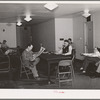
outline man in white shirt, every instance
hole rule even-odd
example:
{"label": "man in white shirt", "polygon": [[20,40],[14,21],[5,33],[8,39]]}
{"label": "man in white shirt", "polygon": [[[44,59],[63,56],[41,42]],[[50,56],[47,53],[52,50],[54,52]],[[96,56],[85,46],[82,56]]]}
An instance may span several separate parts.
{"label": "man in white shirt", "polygon": [[100,61],[100,53],[96,47],[94,50],[94,53],[91,53],[90,57],[89,55],[85,56],[85,57],[82,67],[79,69],[84,71],[82,72],[85,73],[86,73],[86,70],[90,62],[91,64],[91,62],[98,63],[96,62]]}
{"label": "man in white shirt", "polygon": [[70,55],[72,54],[72,47],[69,43],[68,40],[64,40],[64,44],[62,48],[60,48],[62,49],[57,52],[58,54],[67,55],[65,56]]}
{"label": "man in white shirt", "polygon": [[71,38],[68,38],[68,41],[69,43],[72,47],[72,49],[76,49],[75,46],[75,44],[73,43]]}

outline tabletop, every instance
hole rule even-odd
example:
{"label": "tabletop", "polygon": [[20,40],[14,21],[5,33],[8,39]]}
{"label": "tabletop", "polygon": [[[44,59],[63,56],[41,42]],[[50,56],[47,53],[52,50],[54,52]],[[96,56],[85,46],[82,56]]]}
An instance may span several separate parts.
{"label": "tabletop", "polygon": [[57,54],[49,53],[51,54],[46,53],[48,54],[41,54],[40,58],[41,58],[45,60],[57,60],[62,59],[63,60],[67,59],[71,59],[71,58],[70,54],[69,56],[61,55],[62,54]]}

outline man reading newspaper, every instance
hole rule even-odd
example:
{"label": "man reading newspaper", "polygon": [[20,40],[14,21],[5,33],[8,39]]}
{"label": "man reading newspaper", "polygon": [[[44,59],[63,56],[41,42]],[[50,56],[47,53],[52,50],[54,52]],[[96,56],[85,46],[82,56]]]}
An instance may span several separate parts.
{"label": "man reading newspaper", "polygon": [[23,51],[22,56],[22,60],[24,64],[24,66],[30,68],[32,71],[33,75],[36,80],[39,80],[40,79],[38,73],[37,69],[36,68],[37,63],[38,64],[40,60],[39,56],[44,52],[45,48],[43,47],[40,48],[39,52],[36,52],[36,53],[32,51],[33,47],[33,45],[32,44],[28,44],[27,48]]}

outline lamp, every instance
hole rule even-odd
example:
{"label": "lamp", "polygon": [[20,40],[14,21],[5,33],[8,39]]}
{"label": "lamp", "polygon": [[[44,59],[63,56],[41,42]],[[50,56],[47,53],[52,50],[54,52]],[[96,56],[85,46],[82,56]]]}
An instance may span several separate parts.
{"label": "lamp", "polygon": [[55,3],[48,3],[44,5],[44,7],[50,10],[53,10],[59,6]]}
{"label": "lamp", "polygon": [[20,26],[22,25],[21,21],[19,20],[18,19],[17,25]]}
{"label": "lamp", "polygon": [[27,21],[28,21],[28,22],[32,20],[33,19],[29,16],[31,15],[25,15],[27,16],[23,19]]}
{"label": "lamp", "polygon": [[86,18],[90,16],[92,14],[90,14],[88,9],[86,9],[85,11],[84,9],[84,14],[81,15],[85,17],[86,17]]}

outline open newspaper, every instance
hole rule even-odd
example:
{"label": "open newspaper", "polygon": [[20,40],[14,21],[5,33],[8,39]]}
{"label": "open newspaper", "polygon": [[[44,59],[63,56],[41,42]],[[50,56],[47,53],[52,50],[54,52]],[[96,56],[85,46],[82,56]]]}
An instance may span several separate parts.
{"label": "open newspaper", "polygon": [[35,52],[33,55],[33,60],[35,60],[35,58],[36,58],[42,54],[44,52],[45,48],[43,47],[41,47],[39,52]]}

